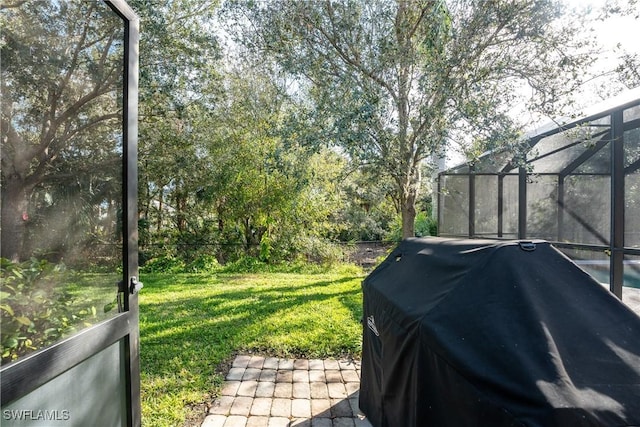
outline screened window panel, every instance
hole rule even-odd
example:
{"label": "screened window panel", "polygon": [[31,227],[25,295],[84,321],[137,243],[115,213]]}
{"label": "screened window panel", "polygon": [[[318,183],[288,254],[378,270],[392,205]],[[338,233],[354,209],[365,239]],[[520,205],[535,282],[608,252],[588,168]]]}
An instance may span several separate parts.
{"label": "screened window panel", "polygon": [[585,174],[611,174],[611,151],[609,142],[597,150],[594,146],[593,152],[590,157],[573,170],[573,173],[578,174],[580,173]]}
{"label": "screened window panel", "polygon": [[474,168],[475,173],[497,173],[504,170],[510,163],[513,158],[513,153],[509,151],[503,152],[495,152],[488,155],[482,157],[475,163]]}
{"label": "screened window panel", "polygon": [[531,175],[527,184],[527,238],[536,238],[550,240],[557,240],[558,234],[558,228],[557,224],[558,218],[558,181],[556,175]]}
{"label": "screened window panel", "polygon": [[640,313],[640,256],[625,255],[624,268],[624,278],[622,294],[622,301],[633,309],[638,313]]}
{"label": "screened window panel", "polygon": [[503,179],[503,212],[502,237],[509,238],[517,238],[519,225],[518,221],[519,215],[519,179],[518,175],[506,175]]}
{"label": "screened window panel", "polygon": [[544,138],[537,144],[533,148],[527,157],[527,161],[531,164],[533,173],[561,173],[566,168],[571,165],[582,156],[586,151],[593,150],[598,142],[602,140],[607,140],[609,136],[610,122],[609,116],[592,122],[587,125],[578,126],[557,134]]}
{"label": "screened window panel", "polygon": [[535,157],[539,160],[532,160],[530,163],[532,172],[536,174],[545,173],[559,173],[565,169],[572,161],[582,155],[586,149],[586,147],[582,145],[575,145],[577,146],[572,146],[544,157]]}
{"label": "screened window panel", "polygon": [[469,176],[464,176],[442,175],[440,202],[441,209],[440,212],[440,234],[447,235],[454,235],[467,236],[469,231]]}
{"label": "screened window panel", "polygon": [[610,240],[611,190],[611,180],[609,176],[589,175],[576,175],[567,177],[564,181],[564,202],[559,205],[561,222],[559,236],[559,241],[585,244],[608,245]]}
{"label": "screened window panel", "polygon": [[624,286],[634,288],[640,291],[640,256],[631,255],[627,254],[624,261]]}
{"label": "screened window panel", "polygon": [[605,251],[601,250],[579,249],[563,248],[559,248],[561,252],[565,253],[572,260],[581,268],[589,274],[595,279],[609,289],[610,277],[610,258]]}
{"label": "screened window panel", "polygon": [[498,237],[498,176],[492,176],[476,175],[475,178],[475,234],[479,236],[492,237]]}
{"label": "screened window panel", "polygon": [[[2,19],[12,24],[3,26],[3,49],[2,101],[12,107],[1,113],[11,135],[2,141],[3,158],[2,221],[3,264],[2,273],[2,363],[6,363],[49,345],[117,314],[117,282],[122,279],[123,251],[122,223],[124,42],[124,22],[103,2],[74,1],[22,3],[3,12]],[[24,185],[27,180],[38,185]]]}
{"label": "screened window panel", "polygon": [[624,160],[625,170],[625,246],[635,248],[640,247],[640,129],[637,128],[624,133],[624,137],[625,158]]}

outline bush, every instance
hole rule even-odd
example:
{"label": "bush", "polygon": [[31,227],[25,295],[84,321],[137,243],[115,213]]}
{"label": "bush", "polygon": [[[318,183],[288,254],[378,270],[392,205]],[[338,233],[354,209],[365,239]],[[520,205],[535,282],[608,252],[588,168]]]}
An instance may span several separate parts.
{"label": "bush", "polygon": [[235,261],[227,264],[222,271],[226,273],[251,273],[266,272],[270,270],[270,266],[266,263],[254,257],[246,256]]}
{"label": "bush", "polygon": [[0,264],[2,284],[0,288],[0,312],[2,324],[2,338],[1,342],[2,364],[10,362],[23,355],[47,346],[72,333],[79,328],[90,325],[89,321],[97,319],[97,310],[90,300],[83,300],[72,294],[68,285],[73,279],[74,273],[67,270],[64,264],[54,264],[44,260],[33,259],[22,263],[13,263],[2,257]]}
{"label": "bush", "polygon": [[437,236],[437,220],[428,215],[424,212],[419,212],[416,217],[415,224],[415,233],[416,237]]}
{"label": "bush", "polygon": [[316,264],[334,264],[341,263],[345,260],[345,255],[342,247],[325,239],[311,236],[298,238],[295,244],[295,252],[300,254],[309,262]]}
{"label": "bush", "polygon": [[185,269],[185,264],[183,260],[173,256],[174,255],[163,255],[165,256],[160,256],[147,260],[145,264],[140,267],[140,271],[144,273],[174,273],[183,272]]}
{"label": "bush", "polygon": [[214,255],[201,254],[194,260],[185,267],[185,271],[194,273],[203,272],[212,272],[220,267],[218,261]]}
{"label": "bush", "polygon": [[[416,216],[414,224],[414,233],[415,237],[437,236],[437,220],[433,218],[425,212],[419,212]],[[386,240],[399,242],[401,240],[402,232],[402,222],[400,217],[397,217],[393,223],[390,231],[386,236]]]}

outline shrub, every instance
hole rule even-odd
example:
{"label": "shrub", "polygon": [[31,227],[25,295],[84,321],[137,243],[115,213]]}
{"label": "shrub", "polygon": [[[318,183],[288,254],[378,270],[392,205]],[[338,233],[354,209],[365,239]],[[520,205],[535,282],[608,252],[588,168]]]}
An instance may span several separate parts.
{"label": "shrub", "polygon": [[[414,226],[414,232],[416,237],[437,236],[437,220],[433,218],[426,212],[418,212],[415,219]],[[400,217],[398,216],[391,226],[391,230],[386,236],[386,240],[393,241],[400,241],[402,234],[402,222]]]}
{"label": "shrub", "polygon": [[183,260],[173,256],[174,255],[163,255],[147,260],[145,264],[141,268],[140,266],[140,271],[146,273],[172,273],[183,272],[185,269],[185,264]]}
{"label": "shrub", "polygon": [[14,360],[23,355],[47,346],[70,334],[79,328],[90,325],[89,320],[97,319],[97,308],[88,300],[82,301],[70,291],[68,284],[75,274],[67,270],[64,264],[54,264],[44,260],[32,259],[22,263],[13,263],[3,258],[0,262],[2,284],[0,288],[0,312],[2,324],[2,332],[1,347],[3,364]]}
{"label": "shrub", "polygon": [[194,273],[203,272],[211,272],[219,268],[219,264],[218,261],[214,255],[201,254],[194,260],[185,267],[186,271]]}

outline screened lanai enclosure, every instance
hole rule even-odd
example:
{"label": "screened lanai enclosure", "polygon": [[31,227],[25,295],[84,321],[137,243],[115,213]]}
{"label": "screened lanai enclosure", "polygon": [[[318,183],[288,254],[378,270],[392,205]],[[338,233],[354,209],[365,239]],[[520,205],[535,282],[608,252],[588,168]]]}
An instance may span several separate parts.
{"label": "screened lanai enclosure", "polygon": [[440,173],[437,179],[439,236],[506,239],[543,239],[551,242],[628,304],[638,305],[640,293],[640,90],[635,89],[597,108],[582,119],[561,125],[546,126],[524,138],[525,153],[518,158],[508,151],[487,153],[472,163],[468,162]]}

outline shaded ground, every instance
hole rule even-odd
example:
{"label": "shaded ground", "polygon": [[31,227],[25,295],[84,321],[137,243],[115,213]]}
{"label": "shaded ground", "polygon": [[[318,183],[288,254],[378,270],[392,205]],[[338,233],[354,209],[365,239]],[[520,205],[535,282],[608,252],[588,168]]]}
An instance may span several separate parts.
{"label": "shaded ground", "polygon": [[389,242],[371,241],[373,242],[358,242],[350,246],[351,250],[347,260],[363,267],[366,270],[371,270],[380,262],[384,259],[391,249],[395,247],[397,243]]}

